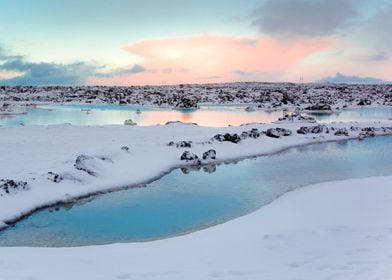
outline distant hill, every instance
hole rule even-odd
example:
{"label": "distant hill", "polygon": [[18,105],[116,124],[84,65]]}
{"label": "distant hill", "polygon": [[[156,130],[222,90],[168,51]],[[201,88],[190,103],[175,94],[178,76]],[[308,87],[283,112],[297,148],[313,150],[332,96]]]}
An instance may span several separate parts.
{"label": "distant hill", "polygon": [[330,76],[323,78],[316,82],[321,83],[325,83],[344,84],[342,83],[349,84],[382,84],[389,83],[389,82],[385,80],[372,77],[349,76],[348,76],[337,72],[335,76]]}

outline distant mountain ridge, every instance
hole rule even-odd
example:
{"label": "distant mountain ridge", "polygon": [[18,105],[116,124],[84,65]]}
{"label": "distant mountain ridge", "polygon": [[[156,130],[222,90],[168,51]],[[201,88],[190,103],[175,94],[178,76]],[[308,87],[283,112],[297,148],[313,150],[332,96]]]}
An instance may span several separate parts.
{"label": "distant mountain ridge", "polygon": [[352,76],[343,74],[338,72],[334,75],[336,76],[329,76],[321,79],[316,82],[321,83],[331,83],[340,84],[344,83],[349,84],[383,84],[390,83],[392,82],[381,79],[372,77],[364,77],[352,75]]}

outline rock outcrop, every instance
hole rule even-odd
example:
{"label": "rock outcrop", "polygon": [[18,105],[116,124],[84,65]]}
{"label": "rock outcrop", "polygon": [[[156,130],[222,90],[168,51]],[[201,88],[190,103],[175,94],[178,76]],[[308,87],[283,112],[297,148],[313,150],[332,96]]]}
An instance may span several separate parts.
{"label": "rock outcrop", "polygon": [[3,195],[15,193],[19,191],[23,191],[28,190],[28,183],[24,181],[17,181],[9,179],[0,179],[0,196],[4,196]]}

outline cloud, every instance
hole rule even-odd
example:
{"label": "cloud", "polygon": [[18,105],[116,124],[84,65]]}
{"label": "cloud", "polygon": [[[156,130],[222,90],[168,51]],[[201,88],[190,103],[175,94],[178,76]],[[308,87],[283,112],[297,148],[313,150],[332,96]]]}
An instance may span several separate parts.
{"label": "cloud", "polygon": [[368,56],[368,60],[371,61],[385,61],[389,59],[389,57],[386,53],[382,52],[378,52],[380,53],[376,53]]}
{"label": "cloud", "polygon": [[225,78],[222,76],[216,75],[211,76],[199,77],[200,79],[205,80],[217,80]]}
{"label": "cloud", "polygon": [[142,65],[136,64],[133,66],[132,66],[125,68],[117,68],[109,72],[101,73],[95,73],[94,76],[104,78],[120,77],[123,76],[135,74],[145,72],[146,70]]}
{"label": "cloud", "polygon": [[254,12],[252,19],[252,25],[257,27],[261,33],[268,34],[275,36],[320,36],[333,34],[341,28],[349,24],[350,19],[356,15],[352,0],[266,0],[261,7]]}
{"label": "cloud", "polygon": [[16,60],[0,65],[0,69],[7,71],[15,71],[21,73],[21,75],[10,79],[0,79],[0,83],[7,85],[77,85],[84,84],[88,76],[92,75],[95,69],[95,68],[82,62],[78,63],[69,64],[39,63],[31,63],[20,61],[14,61]]}
{"label": "cloud", "polygon": [[[0,84],[11,85],[67,85],[84,84],[88,76],[94,74],[97,68],[98,67],[83,62],[79,62],[68,64],[63,64],[43,62],[29,62],[26,57],[23,56],[7,55],[4,49],[0,47],[0,73],[4,74],[0,76]],[[4,73],[13,73],[13,75],[5,75]]]}
{"label": "cloud", "polygon": [[364,77],[358,76],[352,75],[354,76],[345,75],[340,73],[336,73],[336,75],[334,76],[325,77],[317,82],[324,83],[334,83],[341,84],[339,83],[353,84],[381,84],[386,83],[388,82],[382,79],[371,77]]}
{"label": "cloud", "polygon": [[359,55],[358,59],[363,61],[374,62],[383,62],[389,60],[389,56],[387,53],[383,52],[377,52],[372,54],[360,56]]}
{"label": "cloud", "polygon": [[254,73],[246,71],[238,70],[233,70],[232,73],[239,76],[248,76],[254,74]]}
{"label": "cloud", "polygon": [[80,62],[65,64],[45,62],[30,62],[27,57],[23,56],[7,55],[6,51],[0,45],[0,84],[3,85],[84,85],[89,78],[90,77],[110,78],[126,76],[147,71],[143,66],[137,64],[126,68],[117,68],[113,70],[102,72],[105,67],[94,63]]}
{"label": "cloud", "polygon": [[[256,73],[270,73],[282,73],[286,68],[296,64],[310,54],[326,48],[335,42],[333,38],[306,38],[285,40],[259,36],[224,36],[213,34],[143,40],[124,47],[130,54],[138,56],[144,69],[154,69],[131,75],[113,78],[88,79],[90,84],[119,84],[123,85],[140,84],[160,84],[193,83],[204,82],[205,78],[209,77],[211,82],[234,81],[239,79],[238,73],[233,73],[233,69],[239,69],[243,72]],[[252,75],[252,80],[263,80],[267,77]],[[164,69],[170,69],[170,73]]]}

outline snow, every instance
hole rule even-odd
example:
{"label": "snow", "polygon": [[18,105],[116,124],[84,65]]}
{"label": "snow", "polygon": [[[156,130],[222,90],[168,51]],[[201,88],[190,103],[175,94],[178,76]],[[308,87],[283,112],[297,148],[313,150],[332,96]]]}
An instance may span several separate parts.
{"label": "snow", "polygon": [[[220,225],[179,237],[144,243],[130,243],[68,248],[44,248],[0,247],[0,280],[19,279],[171,279],[291,279],[390,279],[392,275],[392,223],[390,218],[392,211],[392,177],[376,177],[335,182],[328,182],[302,188],[286,194],[255,212]],[[202,164],[215,164],[247,157],[272,153],[294,146],[333,141],[343,141],[353,138],[363,139],[372,135],[392,134],[392,121],[362,123],[346,122],[325,124],[320,133],[310,133],[311,129],[302,129],[303,134],[295,132],[303,126],[313,127],[318,125],[300,117],[283,119],[273,124],[250,124],[234,127],[210,128],[176,122],[167,125],[143,126],[114,125],[100,126],[79,126],[69,125],[0,127],[0,180],[13,180],[28,188],[13,189],[9,194],[0,186],[0,228],[43,206],[73,200],[90,194],[143,184],[160,177],[174,168],[197,163],[179,159],[185,151],[197,155]],[[392,85],[344,85],[236,83],[232,84],[192,85],[157,87],[110,88],[104,87],[0,87],[0,114],[22,113],[25,108],[39,104],[119,103],[173,107],[180,105],[187,107],[196,104],[249,104],[257,110],[293,109],[301,111],[312,105],[329,105],[332,111],[362,106],[389,107],[392,103]],[[267,137],[265,131],[277,128],[292,130],[291,136]],[[241,135],[245,131],[248,136],[236,144],[228,141],[221,142],[216,139],[233,139],[238,142],[238,137],[222,137],[226,133]],[[202,160],[204,152],[216,150],[216,159],[212,156]],[[175,145],[181,141],[192,144],[180,145]],[[338,131],[349,134],[334,135]],[[223,135],[213,140],[218,133]]]}
{"label": "snow", "polygon": [[323,183],[298,189],[288,193],[266,206],[253,213],[217,226],[183,236],[157,241],[142,243],[132,243],[70,248],[0,248],[0,279],[56,279],[60,280],[79,279],[171,279],[277,279],[281,280],[302,279],[339,279],[350,280],[390,279],[392,272],[392,222],[390,218],[392,211],[392,177],[375,177]]}
{"label": "snow", "polygon": [[46,103],[67,104],[121,104],[150,105],[173,108],[192,108],[204,104],[248,104],[255,109],[257,108],[272,109],[293,108],[304,109],[310,106],[323,104],[331,107],[331,110],[340,110],[346,107],[355,107],[370,106],[374,107],[391,106],[392,102],[391,96],[392,90],[392,84],[365,85],[327,84],[308,83],[304,84],[282,83],[269,83],[252,82],[248,83],[232,83],[185,85],[116,87],[100,86],[74,86],[66,87],[58,86],[36,87],[27,86],[13,87],[0,87],[0,101],[4,101],[7,109],[13,104],[30,105]]}
{"label": "snow", "polygon": [[[305,123],[282,122],[278,124],[250,124],[237,127],[213,128],[177,123],[145,127],[118,125],[106,126],[79,126],[65,125],[14,127],[0,127],[0,152],[2,158],[0,165],[2,179],[10,179],[28,183],[28,190],[22,190],[11,193],[0,193],[0,222],[5,223],[19,218],[41,207],[59,202],[66,202],[92,193],[106,191],[145,183],[154,179],[177,167],[195,163],[180,160],[181,155],[188,150],[202,158],[202,154],[211,149],[216,150],[216,159],[203,161],[208,164],[275,152],[292,146],[353,138],[357,138],[361,132],[360,128],[372,126],[377,128],[376,134],[392,134],[391,122],[381,123],[343,123],[333,124],[335,131],[343,127],[348,128],[349,136],[335,136],[333,132],[316,134],[298,134],[294,132]],[[229,142],[220,142],[211,138],[218,133],[239,133],[256,128],[261,132],[276,127],[287,128],[293,131],[292,136],[282,136],[276,139],[263,135],[256,139],[247,138],[236,144]],[[166,145],[172,141],[176,143],[180,141],[192,141],[192,148],[180,148]],[[57,183],[53,181],[53,176],[50,171],[64,179]],[[75,165],[77,157],[86,159]],[[124,146],[130,147],[128,152],[120,148]],[[359,127],[351,131],[350,126]]]}

